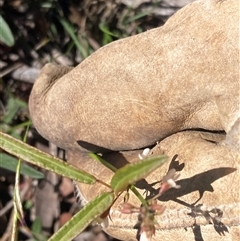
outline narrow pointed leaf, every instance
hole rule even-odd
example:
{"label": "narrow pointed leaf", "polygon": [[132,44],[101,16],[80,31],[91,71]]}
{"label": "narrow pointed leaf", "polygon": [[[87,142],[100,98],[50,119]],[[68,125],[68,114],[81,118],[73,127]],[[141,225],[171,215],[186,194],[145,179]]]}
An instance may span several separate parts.
{"label": "narrow pointed leaf", "polygon": [[25,143],[15,139],[7,134],[0,132],[0,140],[1,148],[13,155],[35,165],[54,172],[60,175],[65,176],[76,181],[85,183],[92,184],[96,183],[96,178],[90,174],[84,171],[79,169],[76,167],[65,162],[58,158],[54,157],[35,148]]}
{"label": "narrow pointed leaf", "polygon": [[38,216],[34,221],[31,227],[31,231],[35,234],[40,234],[42,230],[42,223],[40,218]]}
{"label": "narrow pointed leaf", "polygon": [[103,23],[100,23],[99,25],[99,29],[104,33],[108,35],[110,35],[115,37],[119,37],[119,36],[110,31],[107,25]]}
{"label": "narrow pointed leaf", "polygon": [[0,16],[0,28],[1,26],[0,33],[0,42],[2,42],[8,46],[11,47],[14,45],[14,39],[11,29],[10,30],[9,26],[1,15]]}
{"label": "narrow pointed leaf", "polygon": [[[5,153],[0,153],[0,167],[11,171],[16,172],[17,165],[18,161],[17,159]],[[22,175],[26,175],[32,178],[39,179],[44,178],[44,174],[27,165],[23,163],[21,165],[20,172]]]}
{"label": "narrow pointed leaf", "polygon": [[67,241],[71,240],[81,233],[90,223],[106,211],[112,204],[114,200],[114,194],[109,192],[101,194],[93,200],[91,201],[85,206],[76,214],[72,217],[70,221],[65,224],[60,230],[51,237],[48,241]]}
{"label": "narrow pointed leaf", "polygon": [[59,19],[60,23],[62,24],[64,28],[68,33],[74,42],[80,53],[82,54],[83,58],[86,58],[88,55],[86,51],[81,45],[74,31],[74,29],[70,22],[69,22],[65,19]]}
{"label": "narrow pointed leaf", "polygon": [[128,164],[125,166],[119,169],[112,178],[111,182],[111,186],[116,194],[126,189],[130,184],[134,184],[137,181],[144,178],[157,168],[163,164],[167,159],[167,157],[165,156],[154,156],[156,157],[151,157],[134,163]]}
{"label": "narrow pointed leaf", "polygon": [[95,160],[99,162],[105,166],[112,171],[114,172],[118,171],[116,170],[118,169],[105,160],[98,155],[94,153],[91,153],[90,151],[89,156],[91,157]]}

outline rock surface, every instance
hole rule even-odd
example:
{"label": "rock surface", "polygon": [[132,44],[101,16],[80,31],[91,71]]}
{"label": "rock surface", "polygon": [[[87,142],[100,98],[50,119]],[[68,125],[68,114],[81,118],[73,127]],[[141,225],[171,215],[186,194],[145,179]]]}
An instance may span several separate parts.
{"label": "rock surface", "polygon": [[[178,11],[163,27],[154,29],[138,35],[117,41],[100,49],[76,67],[72,68],[48,64],[42,70],[33,88],[30,98],[29,106],[34,125],[45,138],[68,151],[68,161],[108,181],[113,174],[86,157],[88,151],[107,153],[118,150],[123,157],[120,161],[114,160],[115,165],[122,165],[137,156],[134,150],[152,146],[159,142],[153,153],[163,153],[171,158],[176,154],[185,166],[181,173],[181,189],[167,192],[164,201],[168,209],[159,219],[159,229],[154,240],[226,240],[237,240],[239,233],[239,144],[240,123],[239,74],[239,2],[235,0],[199,0]],[[125,240],[135,240],[138,231],[134,228],[136,217],[127,217],[119,213],[116,203],[112,211],[112,222],[107,230],[110,234]],[[140,190],[156,191],[150,184],[157,181],[167,169],[166,165],[164,169],[158,170],[146,180],[145,185]],[[86,199],[90,199],[104,188],[97,186],[91,187],[78,184]],[[225,131],[227,135],[208,134],[219,130]],[[137,199],[133,196],[130,201],[139,205]],[[209,132],[191,132],[195,130],[203,129]]]}

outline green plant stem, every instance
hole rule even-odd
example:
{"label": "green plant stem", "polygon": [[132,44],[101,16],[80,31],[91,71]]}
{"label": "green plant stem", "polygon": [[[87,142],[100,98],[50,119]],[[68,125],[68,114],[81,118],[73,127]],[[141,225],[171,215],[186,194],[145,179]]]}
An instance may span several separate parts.
{"label": "green plant stem", "polygon": [[24,122],[20,124],[16,125],[12,127],[11,126],[11,131],[17,130],[18,129],[22,127],[30,126],[32,123],[32,121],[30,120],[25,122]]}
{"label": "green plant stem", "polygon": [[113,190],[111,186],[108,184],[98,179],[96,180],[99,184],[100,183],[105,186],[109,188],[111,190]]}
{"label": "green plant stem", "polygon": [[99,162],[109,169],[115,173],[117,170],[118,169],[105,160],[98,155],[94,153],[89,153],[89,156],[93,158],[95,160]]}
{"label": "green plant stem", "polygon": [[148,203],[147,202],[138,191],[133,184],[132,186],[131,184],[130,189],[141,202],[144,206],[148,206]]}

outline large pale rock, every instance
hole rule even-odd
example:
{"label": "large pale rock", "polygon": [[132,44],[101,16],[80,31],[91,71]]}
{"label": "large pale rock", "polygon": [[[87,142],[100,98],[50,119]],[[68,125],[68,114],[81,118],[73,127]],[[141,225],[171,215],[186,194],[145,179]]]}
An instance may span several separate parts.
{"label": "large pale rock", "polygon": [[[156,217],[159,225],[153,238],[154,241],[187,240],[187,241],[202,240],[207,241],[216,240],[227,241],[239,239],[240,229],[239,230],[240,220],[239,186],[240,180],[239,166],[240,158],[239,153],[216,144],[223,139],[224,135],[190,131],[175,134],[162,141],[152,150],[151,154],[166,154],[170,157],[167,163],[163,166],[155,171],[144,180],[137,183],[138,190],[146,198],[153,194],[157,194],[160,186],[159,182],[169,169],[174,167],[181,175],[177,184],[181,185],[181,189],[171,189],[158,199],[166,208],[163,214]],[[138,229],[138,214],[133,214],[127,215],[120,212],[120,203],[123,203],[124,192],[116,202],[111,211],[111,221],[109,221],[109,227],[104,230],[116,238],[128,241],[136,240]],[[69,154],[69,161],[107,182],[108,182],[113,173],[91,159],[83,163],[78,155]],[[97,195],[106,190],[106,188],[100,184],[93,186],[81,184],[79,187],[87,200],[93,199]],[[105,159],[109,158],[114,162],[126,163],[127,161],[138,160],[137,153],[129,152],[125,152],[109,157],[106,154]],[[140,205],[139,201],[130,191],[130,203],[137,206]],[[177,154],[177,159],[171,159]]]}
{"label": "large pale rock", "polygon": [[[166,202],[167,211],[158,219],[160,227],[154,240],[211,240],[216,238],[220,240],[236,240],[239,233],[239,194],[238,190],[239,176],[240,121],[239,76],[239,0],[200,0],[188,5],[171,17],[163,27],[154,29],[138,35],[117,41],[98,50],[75,68],[66,67],[49,64],[44,67],[35,83],[30,97],[29,108],[35,127],[45,138],[68,151],[69,162],[83,168],[108,182],[113,174],[86,157],[88,151],[107,153],[111,151],[132,151],[123,153],[122,160],[109,158],[113,163],[119,166],[138,157],[133,151],[159,143],[153,153],[164,153],[170,157],[178,153],[180,162],[186,163],[181,173],[181,189],[168,192],[160,201]],[[118,201],[112,209],[112,221],[107,232],[125,240],[134,240],[138,231],[134,228],[136,217],[123,215],[118,212]],[[169,168],[158,170],[139,186],[140,190],[157,191],[150,184],[159,180]],[[91,187],[78,184],[84,195],[89,200],[104,188],[97,186]],[[216,134],[211,137],[204,133],[187,131],[192,129],[214,131],[221,130],[227,132],[221,138]],[[135,205],[140,205],[137,199],[131,194],[131,200]],[[209,223],[209,215],[213,216],[211,220],[212,224]],[[216,138],[216,143],[212,143],[212,138]],[[204,208],[200,209],[198,205],[203,204]],[[193,218],[187,214],[192,213]]]}
{"label": "large pale rock", "polygon": [[43,136],[63,148],[82,151],[91,150],[98,151],[102,148],[94,148],[93,145],[116,151],[142,148],[153,144],[169,135],[185,129],[200,128],[211,130],[222,130],[229,131],[240,115],[239,102],[239,4],[237,0],[216,1],[197,1],[182,9],[163,26],[132,37],[120,40],[106,46],[97,51],[75,68],[71,68],[49,64],[44,67],[33,88],[30,98],[29,106],[34,125]]}

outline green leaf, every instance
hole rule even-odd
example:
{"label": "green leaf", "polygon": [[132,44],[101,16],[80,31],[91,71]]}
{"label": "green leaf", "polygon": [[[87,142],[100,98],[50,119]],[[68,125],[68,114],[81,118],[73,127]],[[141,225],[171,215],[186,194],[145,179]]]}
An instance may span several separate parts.
{"label": "green leaf", "polygon": [[108,35],[114,36],[115,37],[120,37],[116,34],[115,34],[109,30],[108,26],[106,24],[102,23],[100,24],[99,25],[99,29],[104,33]]}
{"label": "green leaf", "polygon": [[32,208],[34,204],[33,204],[32,200],[26,200],[24,206],[25,209],[30,210]]}
{"label": "green leaf", "polygon": [[45,237],[42,233],[42,223],[40,218],[38,216],[34,221],[31,227],[31,232],[33,236],[34,237],[30,240],[35,241],[47,241],[47,237]]}
{"label": "green leaf", "polygon": [[67,177],[76,181],[85,183],[92,184],[96,183],[97,179],[93,176],[85,171],[81,170],[76,167],[65,162],[58,158],[54,157],[35,148],[10,136],[1,132],[0,133],[0,138],[1,148],[13,155],[14,155],[28,162],[43,168],[54,172],[60,175]]}
{"label": "green leaf", "polygon": [[153,12],[151,11],[147,11],[149,12],[142,12],[134,16],[129,18],[129,19],[126,20],[125,24],[127,24],[137,20],[146,16],[147,16]]}
{"label": "green leaf", "polygon": [[0,14],[0,41],[5,44],[9,47],[12,47],[14,44],[14,38],[12,33],[11,30],[6,22]]}
{"label": "green leaf", "polygon": [[64,28],[68,33],[74,42],[79,51],[85,59],[88,55],[85,49],[83,48],[79,42],[79,41],[75,33],[74,32],[73,26],[66,20],[64,19],[59,19],[60,23],[62,24]]}
{"label": "green leaf", "polygon": [[107,192],[99,195],[93,200],[88,203],[76,214],[72,217],[70,221],[65,224],[60,230],[51,237],[48,241],[67,241],[71,240],[81,233],[90,223],[105,212],[112,204],[114,200],[114,195],[111,191],[111,193]]}
{"label": "green leaf", "polygon": [[11,123],[14,117],[19,109],[20,108],[25,108],[25,109],[27,108],[27,104],[19,99],[18,98],[14,98],[12,97],[10,98],[9,99],[7,105],[7,113],[4,115],[3,120],[4,123],[9,124]]}
{"label": "green leaf", "polygon": [[116,194],[126,189],[130,184],[134,184],[137,181],[144,178],[157,168],[163,164],[167,159],[167,157],[165,156],[154,156],[156,157],[151,157],[134,163],[128,164],[125,166],[119,169],[118,170],[112,178],[111,182],[111,186]]}
{"label": "green leaf", "polygon": [[90,152],[89,155],[91,157],[95,160],[99,162],[115,173],[117,170],[117,168],[112,165],[108,162],[106,161],[98,155],[94,153]]}
{"label": "green leaf", "polygon": [[36,234],[40,234],[42,230],[42,225],[41,220],[38,216],[34,221],[31,227],[31,231]]}
{"label": "green leaf", "polygon": [[[16,169],[18,161],[17,159],[5,153],[0,153],[0,167],[11,171],[16,172]],[[23,163],[21,165],[20,172],[22,175],[26,175],[30,177],[35,179],[39,179],[44,178],[44,174]]]}
{"label": "green leaf", "polygon": [[31,240],[34,241],[47,241],[47,236],[46,238],[43,234],[42,225],[42,221],[38,216],[34,221],[31,227],[31,231],[33,236]]}

